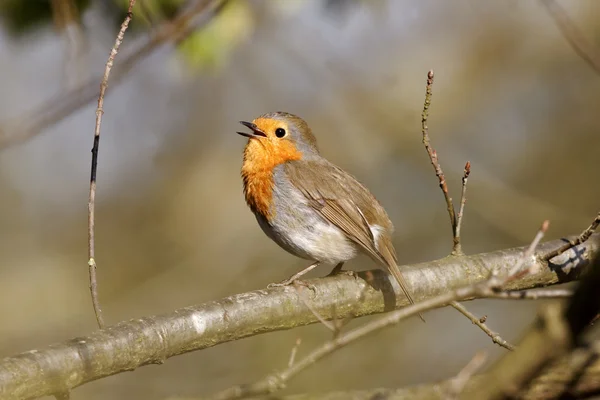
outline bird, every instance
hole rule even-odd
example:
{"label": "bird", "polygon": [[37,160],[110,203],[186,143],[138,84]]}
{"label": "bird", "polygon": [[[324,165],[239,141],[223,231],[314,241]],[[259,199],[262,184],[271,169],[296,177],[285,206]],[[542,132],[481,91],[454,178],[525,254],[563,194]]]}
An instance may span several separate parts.
{"label": "bird", "polygon": [[240,121],[251,132],[236,132],[249,139],[244,149],[241,173],[245,200],[263,231],[268,237],[289,253],[313,263],[284,281],[269,286],[284,286],[302,282],[299,278],[322,263],[335,265],[330,275],[342,272],[343,264],[357,256],[362,251],[393,275],[410,303],[415,303],[406,281],[397,265],[397,256],[391,239],[394,227],[384,208],[365,186],[350,174],[321,156],[317,146],[316,139],[309,126],[301,117],[285,112],[277,111],[264,114],[250,122]]}

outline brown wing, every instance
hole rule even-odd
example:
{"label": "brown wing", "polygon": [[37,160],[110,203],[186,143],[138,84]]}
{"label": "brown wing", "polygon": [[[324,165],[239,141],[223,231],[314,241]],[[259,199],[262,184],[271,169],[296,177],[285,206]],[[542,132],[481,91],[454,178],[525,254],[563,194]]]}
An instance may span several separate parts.
{"label": "brown wing", "polygon": [[[308,200],[310,205],[327,220],[342,230],[346,236],[360,246],[372,257],[383,265],[395,265],[395,253],[389,241],[389,234],[393,229],[392,225],[383,208],[368,190],[353,177],[338,167],[326,161],[306,161],[302,160],[287,164],[285,168],[286,174],[294,186],[303,193]],[[373,234],[368,225],[378,224],[384,231],[379,242],[385,246],[384,254],[378,250]]]}
{"label": "brown wing", "polygon": [[[364,249],[370,256],[388,269],[398,282],[410,303],[415,304],[406,282],[397,266],[397,257],[391,241],[390,235],[393,230],[393,226],[383,208],[370,192],[352,176],[336,166],[326,161],[309,161],[301,160],[285,164],[285,171],[291,183],[305,195],[310,205],[327,220],[342,230],[346,236]],[[369,226],[374,224],[379,225],[383,230],[375,243],[375,238]]]}

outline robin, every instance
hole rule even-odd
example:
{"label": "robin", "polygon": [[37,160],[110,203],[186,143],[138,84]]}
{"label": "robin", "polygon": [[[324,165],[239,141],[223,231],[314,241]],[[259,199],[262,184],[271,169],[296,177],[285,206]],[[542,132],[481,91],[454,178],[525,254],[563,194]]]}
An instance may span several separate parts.
{"label": "robin", "polygon": [[244,152],[242,174],[245,199],[265,234],[285,250],[298,257],[313,261],[311,265],[280,283],[269,286],[283,286],[298,282],[300,277],[323,263],[335,265],[332,274],[341,272],[343,263],[355,257],[359,251],[364,252],[381,265],[387,268],[398,282],[410,303],[415,304],[397,264],[397,256],[391,240],[393,225],[384,209],[372,194],[355,178],[320,155],[317,146],[316,139],[306,122],[297,116],[283,112],[272,112],[263,115],[250,122],[241,121],[251,132],[236,132],[248,138]]}

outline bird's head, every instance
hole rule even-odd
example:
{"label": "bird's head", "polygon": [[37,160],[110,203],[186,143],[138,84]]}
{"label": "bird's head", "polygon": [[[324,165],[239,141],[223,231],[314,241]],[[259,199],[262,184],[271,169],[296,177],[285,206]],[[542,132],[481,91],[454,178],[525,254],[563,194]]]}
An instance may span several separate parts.
{"label": "bird's head", "polygon": [[249,138],[245,151],[245,159],[254,163],[262,164],[266,167],[273,167],[284,162],[314,157],[318,154],[316,140],[306,122],[297,116],[283,112],[273,112],[262,115],[251,122],[240,121],[240,123],[249,128],[251,132],[236,132],[241,135]]}

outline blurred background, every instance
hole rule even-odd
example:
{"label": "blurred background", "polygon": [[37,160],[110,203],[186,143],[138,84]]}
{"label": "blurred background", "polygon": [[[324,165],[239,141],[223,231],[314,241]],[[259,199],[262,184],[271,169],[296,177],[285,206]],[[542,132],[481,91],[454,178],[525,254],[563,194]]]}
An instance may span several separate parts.
{"label": "blurred background", "polygon": [[[428,127],[454,197],[460,197],[460,180],[466,160],[473,163],[463,228],[463,249],[470,254],[528,244],[544,218],[552,220],[548,240],[582,231],[599,210],[600,76],[574,52],[540,1],[410,0],[229,0],[216,7],[211,1],[138,0],[133,21],[116,60],[105,101],[98,170],[96,241],[100,298],[107,323],[164,312],[267,286],[307,266],[266,239],[244,202],[239,173],[245,139],[235,134],[239,120],[250,120],[268,111],[288,111],[306,119],[317,136],[322,154],[361,179],[385,205],[396,227],[394,241],[402,265],[444,257],[451,249],[451,231],[442,194],[421,142],[420,121],[428,69],[437,73]],[[97,328],[88,293],[87,246],[87,205],[97,92],[107,57],[127,8],[127,0],[1,0],[0,9],[0,355],[6,356],[92,332]],[[489,350],[493,358],[505,352],[453,308],[428,312],[426,325],[415,318],[336,353],[293,380],[284,393],[398,387],[451,377],[481,348]],[[161,366],[154,365],[87,384],[73,392],[73,399],[149,399],[207,394],[235,383],[251,382],[286,364],[297,337],[303,338],[299,356],[331,337],[321,324],[298,329],[262,335],[171,359]],[[479,301],[468,304],[473,313],[488,316],[488,325],[510,341],[516,341],[540,302]],[[593,0],[559,1],[588,42],[600,53],[600,3]],[[359,258],[346,266],[355,270],[375,268],[369,258]],[[316,277],[330,272],[324,266],[310,275]]]}

